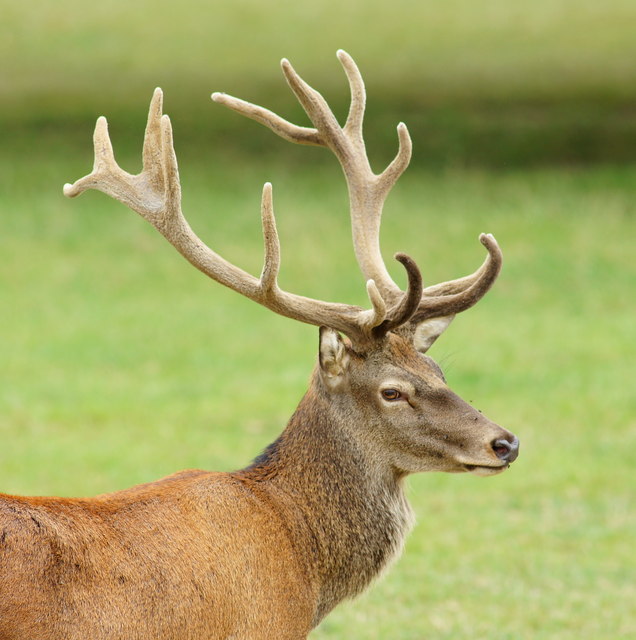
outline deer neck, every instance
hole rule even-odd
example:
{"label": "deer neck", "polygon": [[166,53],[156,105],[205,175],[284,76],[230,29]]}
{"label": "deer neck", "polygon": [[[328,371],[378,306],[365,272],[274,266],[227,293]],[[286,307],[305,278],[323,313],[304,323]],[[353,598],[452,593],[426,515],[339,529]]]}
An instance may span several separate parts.
{"label": "deer neck", "polygon": [[412,523],[412,513],[403,491],[403,479],[390,468],[384,468],[369,450],[355,436],[356,429],[351,428],[351,416],[344,417],[314,382],[301,402],[282,435],[248,468],[240,472],[246,480],[259,485],[259,490],[267,492],[288,524],[295,548],[319,594],[316,624],[341,600],[357,595],[400,553],[406,535]]}

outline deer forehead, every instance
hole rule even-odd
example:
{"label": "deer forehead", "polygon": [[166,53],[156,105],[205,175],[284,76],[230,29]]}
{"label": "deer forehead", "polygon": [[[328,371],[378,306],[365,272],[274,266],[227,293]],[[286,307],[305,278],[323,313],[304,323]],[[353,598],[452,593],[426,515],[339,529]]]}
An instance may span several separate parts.
{"label": "deer forehead", "polygon": [[377,386],[406,386],[414,390],[423,387],[434,390],[445,389],[446,385],[437,366],[432,359],[419,353],[408,340],[398,335],[391,335],[381,348],[368,355],[363,361],[363,375],[367,383]]}

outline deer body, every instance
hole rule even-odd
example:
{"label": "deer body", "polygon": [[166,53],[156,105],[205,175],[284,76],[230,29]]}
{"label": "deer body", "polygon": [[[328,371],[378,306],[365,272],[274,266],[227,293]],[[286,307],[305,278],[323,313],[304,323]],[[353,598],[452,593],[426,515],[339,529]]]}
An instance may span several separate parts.
{"label": "deer body", "polygon": [[[288,538],[281,536],[281,518],[264,497],[227,473],[183,472],[151,484],[89,500],[4,498],[0,511],[4,535],[0,607],[0,636],[3,640],[140,638],[304,638],[310,627],[312,597]],[[233,547],[242,551],[236,554],[227,554]],[[225,518],[214,517],[221,510]]]}
{"label": "deer body", "polygon": [[[284,433],[252,467],[231,474],[187,470],[153,483],[91,499],[22,498],[6,496],[0,504],[3,556],[12,563],[0,563],[4,578],[0,592],[0,638],[288,638],[303,638],[341,599],[358,594],[399,550],[412,518],[402,490],[402,479],[389,469],[370,475],[369,455],[343,432],[342,418],[325,411],[325,400],[310,389]],[[14,634],[2,628],[8,623]]]}
{"label": "deer body", "polygon": [[343,165],[350,190],[356,254],[367,283],[372,310],[313,300],[279,290],[276,280],[279,252],[269,184],[264,188],[262,209],[266,259],[260,280],[221,259],[194,234],[181,213],[178,177],[169,122],[161,113],[161,93],[154,93],[144,145],[144,172],[132,177],[116,165],[103,119],[99,119],[95,138],[96,164],[92,174],[65,188],[66,195],[75,196],[87,188],[98,188],[128,204],[156,227],[195,266],[217,280],[281,314],[320,326],[319,357],[308,390],[281,436],[247,468],[229,474],[187,470],[152,483],[90,499],[0,497],[0,640],[123,639],[129,640],[302,639],[343,599],[357,595],[398,555],[413,518],[402,488],[407,474],[423,471],[470,472],[488,476],[505,470],[517,456],[518,440],[451,392],[438,366],[424,353],[455,316],[482,297],[498,274],[502,256],[492,235],[480,237],[490,254],[481,268],[471,276],[423,289],[418,268],[408,256],[398,255],[410,279],[407,291],[401,293],[382,264],[377,236],[383,199],[408,162],[411,140],[401,124],[399,155],[379,177],[370,172],[361,137],[363,83],[351,58],[339,52],[352,88],[352,108],[346,126],[340,129],[321,96],[302,81],[285,61],[282,68],[317,129],[300,128],[259,107],[216,93],[214,99],[264,123],[292,141],[331,147]]}

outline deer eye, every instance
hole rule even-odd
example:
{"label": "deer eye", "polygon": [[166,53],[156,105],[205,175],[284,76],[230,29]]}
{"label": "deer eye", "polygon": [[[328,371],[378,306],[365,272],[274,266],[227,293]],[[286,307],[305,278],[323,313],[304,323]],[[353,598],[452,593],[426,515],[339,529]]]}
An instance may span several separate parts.
{"label": "deer eye", "polygon": [[391,401],[397,400],[401,397],[401,393],[397,389],[391,388],[381,390],[382,397],[386,400]]}

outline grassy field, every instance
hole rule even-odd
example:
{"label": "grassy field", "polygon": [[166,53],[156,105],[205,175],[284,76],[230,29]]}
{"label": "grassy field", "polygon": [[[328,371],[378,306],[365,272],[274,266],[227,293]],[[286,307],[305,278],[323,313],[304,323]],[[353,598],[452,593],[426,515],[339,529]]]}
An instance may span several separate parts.
{"label": "grassy field", "polygon": [[354,56],[365,74],[370,94],[368,130],[383,148],[395,146],[395,122],[406,120],[415,138],[427,146],[414,160],[421,164],[525,166],[554,162],[582,163],[634,161],[636,144],[636,4],[631,0],[535,0],[531,3],[505,0],[395,0],[389,3],[375,0],[264,3],[258,0],[225,3],[184,0],[176,12],[170,0],[114,0],[102,5],[69,0],[27,6],[7,0],[0,0],[0,81],[0,126],[7,136],[25,130],[64,130],[68,139],[104,110],[119,113],[123,126],[131,126],[157,84],[165,90],[170,112],[183,140],[243,141],[243,146],[261,154],[270,149],[269,138],[261,136],[238,119],[213,108],[208,97],[212,91],[228,91],[264,103],[288,116],[303,117],[284,87],[277,61],[285,56],[344,113],[348,99],[344,76],[333,54],[342,47]]}
{"label": "grassy field", "polygon": [[[448,638],[614,640],[636,634],[633,538],[635,530],[633,466],[636,431],[634,398],[629,383],[636,351],[633,335],[633,308],[636,166],[579,170],[556,169],[527,172],[414,172],[406,177],[388,204],[383,240],[386,256],[399,248],[417,257],[429,282],[469,272],[482,258],[478,232],[495,231],[508,260],[498,285],[479,306],[458,319],[432,352],[446,369],[451,386],[493,418],[520,434],[523,455],[508,473],[493,479],[436,475],[413,477],[410,493],[419,521],[400,563],[364,597],[339,609],[315,632],[313,638]],[[89,140],[84,154],[60,154],[54,145],[38,154],[3,159],[2,219],[0,239],[3,312],[0,378],[0,485],[7,493],[85,495],[121,488],[187,467],[230,469],[242,466],[278,434],[302,394],[315,356],[316,331],[268,313],[198,275],[146,223],[100,194],[89,193],[74,202],[61,197],[61,184],[80,175],[91,165]],[[309,295],[363,303],[363,288],[351,255],[344,189],[334,167],[247,166],[240,174],[221,165],[184,162],[185,209],[202,236],[232,260],[256,273],[260,267],[259,183],[273,180],[284,253],[283,286]]]}
{"label": "grassy field", "polygon": [[323,299],[366,304],[363,284],[352,255],[345,189],[339,170],[323,150],[295,148],[209,102],[210,91],[224,89],[298,117],[276,64],[285,55],[334,102],[346,89],[333,52],[343,46],[360,62],[370,91],[367,139],[377,167],[394,153],[396,120],[405,118],[414,135],[415,161],[387,203],[382,240],[386,259],[400,249],[416,258],[428,283],[469,273],[484,259],[478,233],[494,232],[504,250],[505,268],[495,288],[477,307],[462,314],[432,350],[454,390],[521,437],[521,457],[506,474],[489,479],[433,474],[412,477],[409,494],[419,520],[401,560],[366,595],[337,609],[310,637],[397,640],[625,640],[636,637],[635,483],[636,403],[633,392],[636,207],[636,40],[632,37],[636,6],[632,1],[439,2],[263,3],[247,0],[221,6],[191,0],[179,6],[161,0],[90,5],[68,0],[31,9],[0,0],[0,95],[0,491],[23,494],[89,495],[119,489],[189,467],[229,470],[244,466],[279,434],[302,395],[316,355],[317,331],[262,309],[198,275],[147,223],[101,194],[89,193],[72,202],[62,197],[62,185],[87,173],[92,165],[91,132],[96,115],[107,114],[122,166],[138,170],[145,109],[154,86],[163,85],[176,136],[187,214],[197,232],[225,257],[255,274],[261,269],[260,188],[272,180],[283,251],[282,287]]}

